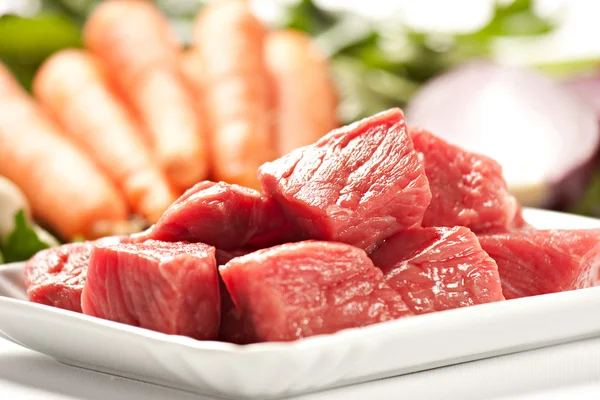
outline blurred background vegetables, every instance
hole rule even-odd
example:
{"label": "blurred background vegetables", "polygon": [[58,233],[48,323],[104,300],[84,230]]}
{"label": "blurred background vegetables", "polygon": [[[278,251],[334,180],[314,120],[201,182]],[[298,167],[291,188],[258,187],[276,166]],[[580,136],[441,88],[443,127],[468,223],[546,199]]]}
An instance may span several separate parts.
{"label": "blurred background vegetables", "polygon": [[407,119],[410,123],[427,128],[455,144],[493,158],[503,166],[503,174],[510,190],[518,198],[523,206],[558,208],[570,207],[580,198],[588,182],[600,139],[597,119],[593,109],[574,93],[548,77],[525,68],[503,65],[479,60],[468,62],[429,81],[415,95],[405,110]]}
{"label": "blurred background vegetables", "polygon": [[[455,143],[498,159],[505,169],[511,189],[524,204],[600,216],[600,176],[596,162],[600,90],[597,66],[600,48],[587,51],[565,30],[579,1],[446,1],[422,0],[351,2],[297,0],[250,0],[256,20],[240,11],[218,9],[199,15],[206,2],[198,0],[148,0],[155,8],[133,3],[117,11],[92,14],[101,0],[14,0],[0,6],[0,59],[26,90],[32,91],[43,109],[71,141],[90,155],[100,180],[110,179],[115,188],[121,195],[109,201],[127,203],[130,211],[152,224],[172,199],[196,181],[209,177],[253,186],[255,167],[267,159],[313,140],[333,127],[395,106],[405,107],[409,124],[417,123]],[[66,241],[91,233],[62,218],[45,215],[41,221]],[[96,234],[143,229],[138,219],[126,216],[114,205],[113,227],[96,228]],[[34,211],[42,207],[30,188],[0,170],[24,192]],[[540,143],[536,156],[515,152],[521,138],[523,143]],[[92,207],[76,218],[95,214]],[[239,15],[228,24],[223,15]],[[53,212],[65,208],[55,201]],[[486,63],[470,63],[483,58]]]}
{"label": "blurred background vegetables", "polygon": [[274,133],[272,119],[272,110],[276,104],[273,95],[275,90],[269,79],[264,52],[264,45],[268,33],[266,27],[253,14],[245,2],[233,1],[213,2],[202,9],[195,21],[192,42],[192,50],[198,54],[199,66],[203,75],[203,92],[209,123],[212,129],[211,137],[214,178],[258,189],[256,170],[262,163],[276,158]]}
{"label": "blurred background vegetables", "polygon": [[[341,112],[344,123],[392,106],[405,105],[420,85],[429,79],[469,59],[493,56],[497,39],[545,35],[552,32],[557,23],[537,15],[530,0],[500,1],[458,1],[450,7],[458,9],[482,3],[493,4],[492,13],[485,24],[467,32],[428,30],[418,30],[403,23],[403,15],[392,14],[377,20],[352,12],[351,7],[343,8],[342,3],[357,3],[350,2],[299,0],[275,1],[268,0],[251,2],[271,27],[288,27],[309,33],[333,61],[335,75],[342,91]],[[36,69],[45,58],[59,49],[81,45],[80,31],[89,14],[100,0],[21,0],[21,13],[35,16],[25,17],[6,15],[0,20],[0,59],[14,68],[24,85],[28,86]],[[184,45],[191,44],[193,20],[206,1],[200,0],[155,0],[154,2],[170,19],[171,24]],[[373,8],[396,10],[406,1],[376,1],[370,3]],[[544,65],[562,73],[563,68],[580,69],[587,67],[589,63],[566,65]],[[422,1],[424,9],[428,3],[439,6],[442,2]],[[560,12],[560,7],[555,7],[555,13]]]}

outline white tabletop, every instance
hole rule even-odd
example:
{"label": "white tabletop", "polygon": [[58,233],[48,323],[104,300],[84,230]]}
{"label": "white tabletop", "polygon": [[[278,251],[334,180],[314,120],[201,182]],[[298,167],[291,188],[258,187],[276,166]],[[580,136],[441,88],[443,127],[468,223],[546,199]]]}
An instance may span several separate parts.
{"label": "white tabletop", "polygon": [[[296,400],[377,399],[394,399],[429,400],[444,399],[479,400],[507,400],[600,399],[600,338],[598,338],[474,362],[318,393],[297,397]],[[23,399],[63,400],[70,399],[97,400],[167,399],[180,400],[198,399],[205,400],[210,398],[153,385],[76,368],[61,364],[48,357],[20,347],[0,338],[0,400]]]}

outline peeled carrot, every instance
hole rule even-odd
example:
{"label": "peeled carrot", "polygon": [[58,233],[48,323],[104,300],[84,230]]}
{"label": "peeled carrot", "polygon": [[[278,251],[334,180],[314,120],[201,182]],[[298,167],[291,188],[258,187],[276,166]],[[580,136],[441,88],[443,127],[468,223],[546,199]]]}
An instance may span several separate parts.
{"label": "peeled carrot", "polygon": [[205,126],[208,133],[210,130],[209,123],[207,117],[207,113],[204,102],[205,83],[204,78],[201,58],[198,50],[194,48],[190,48],[182,51],[181,64],[183,75],[193,99],[196,112],[200,119],[206,122]]}
{"label": "peeled carrot", "polygon": [[187,90],[181,71],[179,45],[165,18],[151,2],[135,0],[108,0],[100,4],[90,16],[84,29],[84,44],[105,62],[112,76],[147,129],[153,146],[153,152],[170,181],[181,191],[206,178],[208,171],[207,151],[205,142],[206,134],[203,124],[196,115],[191,97]]}
{"label": "peeled carrot", "polygon": [[176,198],[162,172],[152,161],[150,154],[141,137],[141,130],[126,111],[126,107],[110,89],[103,70],[93,56],[81,50],[63,50],[50,57],[37,72],[33,84],[33,92],[42,105],[59,123],[70,138],[93,159],[123,192],[132,210],[152,223],[156,222],[167,208]]}
{"label": "peeled carrot", "polygon": [[257,167],[274,157],[273,119],[271,115],[269,78],[264,59],[264,46],[265,28],[251,12],[245,0],[222,0],[210,3],[203,8],[194,25],[194,45],[198,49],[205,78],[205,102],[211,123],[214,178],[255,188],[259,186],[256,174]]}
{"label": "peeled carrot", "polygon": [[15,183],[25,194],[31,204],[34,215],[42,222],[47,224],[68,240],[80,235],[91,238],[98,234],[98,224],[105,226],[107,222],[116,224],[127,219],[127,208],[118,191],[107,176],[72,143],[62,135],[60,130],[42,111],[20,86],[4,65],[0,64],[0,174]]}
{"label": "peeled carrot", "polygon": [[183,51],[182,53],[181,62],[183,75],[188,84],[191,85],[193,97],[202,97],[202,93],[204,90],[205,81],[203,72],[201,56],[198,50],[192,47]]}
{"label": "peeled carrot", "polygon": [[316,141],[322,136],[338,126],[336,89],[330,74],[328,62],[326,58],[312,42],[308,35],[292,30],[283,30],[268,34],[265,45],[265,53],[268,67],[273,79],[276,92],[277,104],[276,126],[278,150],[279,154],[284,154],[296,148],[311,144]]}

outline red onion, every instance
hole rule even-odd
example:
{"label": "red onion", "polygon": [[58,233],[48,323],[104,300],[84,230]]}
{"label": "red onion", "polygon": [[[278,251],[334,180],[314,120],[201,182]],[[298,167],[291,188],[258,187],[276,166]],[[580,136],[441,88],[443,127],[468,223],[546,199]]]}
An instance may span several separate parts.
{"label": "red onion", "polygon": [[562,82],[562,86],[573,93],[578,96],[584,101],[588,103],[595,113],[598,120],[600,121],[600,76],[576,76]]}
{"label": "red onion", "polygon": [[565,206],[574,201],[584,189],[589,176],[590,166],[600,142],[597,119],[593,110],[586,101],[544,75],[525,68],[501,65],[486,61],[475,61],[463,65],[430,81],[421,88],[406,109],[406,117],[409,124],[422,126],[450,142],[466,149],[484,154],[498,161],[502,166],[510,190],[525,206]]}

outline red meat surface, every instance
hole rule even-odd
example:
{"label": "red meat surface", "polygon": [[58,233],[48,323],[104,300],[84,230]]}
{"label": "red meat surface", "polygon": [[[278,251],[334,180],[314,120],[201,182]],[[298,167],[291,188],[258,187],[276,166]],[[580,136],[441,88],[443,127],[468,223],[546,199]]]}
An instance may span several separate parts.
{"label": "red meat surface", "polygon": [[235,305],[252,325],[259,341],[290,341],[314,335],[333,333],[346,328],[360,327],[401,317],[413,315],[400,296],[384,283],[382,271],[376,268],[363,250],[341,243],[308,241],[292,244],[286,244],[254,252],[244,256],[235,258],[219,269]]}
{"label": "red meat surface", "polygon": [[305,238],[348,243],[369,251],[379,242],[397,232],[420,225],[431,196],[423,167],[406,132],[405,122],[401,109],[392,109],[341,128],[334,130],[312,145],[298,149],[272,162],[265,164],[258,170],[264,192],[272,197],[280,204],[288,218],[296,224]]}
{"label": "red meat surface", "polygon": [[479,235],[479,240],[484,250],[496,261],[500,275],[504,296],[508,299],[551,293],[584,288],[597,285],[599,281],[600,253],[600,230],[540,230],[535,231],[488,235]]}
{"label": "red meat surface", "polygon": [[183,335],[202,340],[216,339],[219,330],[220,314],[220,302],[218,276],[215,259],[215,248],[201,243],[171,243],[149,240],[143,243],[96,246],[92,251],[89,262],[88,274],[82,296],[82,309],[85,314],[169,334]]}
{"label": "red meat surface", "polygon": [[[257,342],[258,340],[251,323],[245,319],[235,305],[222,279],[220,279],[221,313],[221,318],[220,329],[218,339],[220,341],[241,344],[248,344]],[[250,251],[241,250],[228,252],[217,249],[216,253],[217,265],[221,266],[226,264],[233,259],[250,253]]]}
{"label": "red meat surface", "polygon": [[171,205],[156,224],[145,234],[138,236],[137,241],[151,239],[169,242],[185,241],[206,243],[225,250],[236,249],[251,245],[254,240],[261,245],[268,245],[275,241],[291,239],[290,235],[284,230],[290,226],[278,205],[272,200],[251,189],[232,184],[205,181],[197,184],[184,193],[178,200]]}
{"label": "red meat surface", "polygon": [[93,245],[90,241],[85,243],[73,243],[50,249],[44,250],[39,252],[25,264],[25,282],[30,301],[81,313],[81,294],[85,281],[89,259]]}
{"label": "red meat surface", "polygon": [[227,251],[219,249],[216,249],[216,254],[215,252],[217,266],[224,265],[236,257],[240,257],[249,254],[254,250],[231,250]]}
{"label": "red meat surface", "polygon": [[41,251],[32,257],[25,265],[25,280],[28,296],[30,301],[76,312],[81,312],[81,295],[86,278],[89,259],[92,249],[96,243],[117,243],[127,239],[124,237],[107,237],[95,242],[72,243]]}
{"label": "red meat surface", "polygon": [[427,131],[417,127],[409,127],[409,133],[415,148],[422,160],[431,190],[432,198],[423,220],[423,226],[433,227],[438,226],[452,227],[457,226],[466,226],[474,232],[503,232],[528,227],[527,223],[523,220],[518,202],[508,191],[501,167],[497,162],[485,156],[470,152],[450,144]]}
{"label": "red meat surface", "polygon": [[482,249],[476,237],[467,227],[443,228],[416,229],[397,234],[386,240],[371,256],[375,265],[382,269],[386,283],[400,294],[405,302],[415,314],[420,314],[504,300],[496,263]]}

